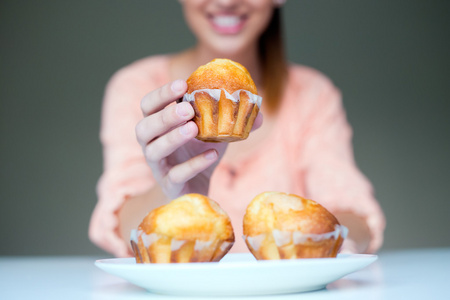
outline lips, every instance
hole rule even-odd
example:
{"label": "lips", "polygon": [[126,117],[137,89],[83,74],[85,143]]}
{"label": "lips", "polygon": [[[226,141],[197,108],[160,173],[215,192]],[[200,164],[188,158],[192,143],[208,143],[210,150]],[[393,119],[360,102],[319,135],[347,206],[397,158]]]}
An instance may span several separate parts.
{"label": "lips", "polygon": [[235,34],[239,33],[242,29],[245,23],[245,17],[233,15],[217,15],[209,17],[210,21],[210,22],[215,31],[221,34]]}

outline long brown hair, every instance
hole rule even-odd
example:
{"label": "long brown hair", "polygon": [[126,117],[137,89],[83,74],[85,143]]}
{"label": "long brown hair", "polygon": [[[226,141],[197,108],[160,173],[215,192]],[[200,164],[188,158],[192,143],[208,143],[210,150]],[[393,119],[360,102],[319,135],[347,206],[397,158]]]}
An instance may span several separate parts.
{"label": "long brown hair", "polygon": [[269,112],[275,112],[277,109],[282,96],[285,83],[287,76],[287,64],[285,56],[284,42],[283,37],[281,17],[281,8],[275,8],[270,22],[267,28],[260,37],[259,44],[260,61],[262,68],[262,81],[264,89],[264,101]]}

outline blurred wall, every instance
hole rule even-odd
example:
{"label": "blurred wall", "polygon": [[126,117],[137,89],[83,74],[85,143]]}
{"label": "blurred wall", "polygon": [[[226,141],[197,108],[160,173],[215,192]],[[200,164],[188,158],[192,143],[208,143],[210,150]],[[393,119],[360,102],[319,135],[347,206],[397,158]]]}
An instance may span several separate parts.
{"label": "blurred wall", "polygon": [[[87,237],[88,221],[96,201],[95,186],[102,169],[101,147],[98,140],[100,110],[104,86],[114,71],[135,60],[149,55],[178,51],[193,44],[193,37],[185,26],[178,1],[111,0],[49,1],[1,0],[0,5],[0,171],[0,255],[108,255],[91,244]],[[374,185],[377,197],[387,216],[384,250],[417,247],[433,247],[450,246],[450,205],[447,198],[450,193],[450,151],[449,132],[450,61],[449,22],[450,1],[399,0],[395,1],[346,0],[342,1],[310,0],[288,0],[284,10],[288,56],[291,61],[311,66],[327,74],[342,91],[349,121],[354,128],[355,155],[359,166]]]}

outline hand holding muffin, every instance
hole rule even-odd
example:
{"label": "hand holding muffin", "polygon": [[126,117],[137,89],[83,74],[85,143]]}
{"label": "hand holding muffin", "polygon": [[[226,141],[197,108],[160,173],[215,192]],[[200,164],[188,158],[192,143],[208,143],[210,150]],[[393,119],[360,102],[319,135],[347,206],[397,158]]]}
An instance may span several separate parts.
{"label": "hand holding muffin", "polygon": [[[136,126],[136,134],[138,141],[142,147],[145,157],[155,179],[161,187],[165,195],[170,199],[174,199],[186,193],[193,193],[208,194],[210,177],[226,149],[228,143],[203,143],[194,137],[204,141],[227,142],[243,139],[247,137],[258,113],[261,100],[256,94],[256,88],[247,70],[242,66],[228,60],[219,60],[201,67],[191,75],[187,83],[181,80],[177,80],[147,94],[141,101],[141,107],[144,117]],[[220,90],[218,99],[214,99],[202,92],[195,93],[196,90],[206,88]],[[196,101],[175,103],[182,98],[188,93]],[[243,100],[238,103],[236,99]],[[205,105],[197,105],[201,102]]]}
{"label": "hand holding muffin", "polygon": [[194,116],[194,110],[189,103],[173,103],[178,99],[182,98],[187,90],[187,84],[181,80],[177,80],[151,92],[144,97],[141,102],[141,107],[144,117],[136,126],[136,137],[142,147],[146,160],[152,171],[153,176],[166,196],[170,199],[174,199],[186,193],[195,192],[207,195],[209,187],[209,179],[215,167],[226,148],[226,144],[206,144],[195,139],[198,133],[198,129],[194,122],[190,121]]}

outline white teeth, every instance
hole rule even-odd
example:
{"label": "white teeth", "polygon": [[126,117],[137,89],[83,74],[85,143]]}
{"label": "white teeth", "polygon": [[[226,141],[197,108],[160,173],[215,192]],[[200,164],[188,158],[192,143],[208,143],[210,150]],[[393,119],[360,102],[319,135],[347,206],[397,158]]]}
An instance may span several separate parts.
{"label": "white teeth", "polygon": [[213,20],[216,25],[223,27],[230,27],[238,25],[240,22],[240,18],[235,16],[215,16]]}

